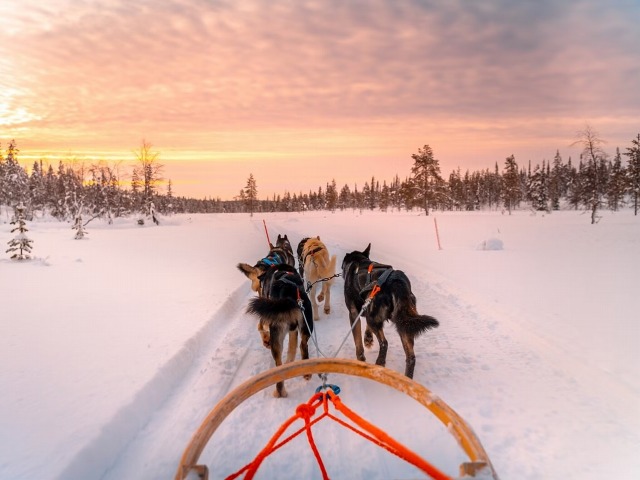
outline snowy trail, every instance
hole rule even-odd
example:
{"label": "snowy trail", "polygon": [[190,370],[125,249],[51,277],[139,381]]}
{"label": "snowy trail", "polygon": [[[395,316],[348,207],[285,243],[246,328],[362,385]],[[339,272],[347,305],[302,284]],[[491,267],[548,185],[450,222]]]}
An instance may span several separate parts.
{"label": "snowy trail", "polygon": [[[634,392],[619,379],[575,356],[562,343],[539,333],[532,325],[554,320],[535,317],[536,312],[512,311],[465,286],[452,283],[432,252],[415,252],[406,240],[398,250],[392,243],[376,242],[371,257],[407,272],[418,300],[418,310],[438,317],[442,326],[416,340],[416,379],[446,401],[474,428],[502,478],[575,478],[577,470],[587,478],[599,478],[617,474],[626,479],[629,472],[621,469],[635,457],[635,444],[640,446]],[[255,329],[255,320],[243,313],[249,298],[253,296],[245,279],[238,273],[238,286],[201,331],[145,387],[149,395],[139,394],[125,410],[129,415],[118,415],[64,472],[75,478],[106,471],[102,479],[136,478],[143,479],[172,478],[184,446],[209,411],[229,390],[272,365],[270,353],[262,347]],[[415,402],[383,386],[353,378],[329,379],[341,386],[344,403],[391,434],[412,431],[411,438],[399,435],[398,439],[452,475],[464,457],[447,431]],[[268,388],[240,406],[221,426],[200,459],[212,467],[212,478],[223,478],[248,462],[296,407],[310,397],[319,381],[314,378],[308,383],[301,379],[287,381],[288,398],[275,400]],[[317,430],[318,445],[335,478],[420,478],[416,470],[338,426],[319,424]],[[272,478],[268,472],[278,472],[277,478],[321,478],[305,440],[295,441],[265,463],[257,478]],[[341,278],[332,287],[332,312],[315,323],[320,346],[325,354],[333,354],[349,330]],[[333,254],[338,255],[338,267],[346,251],[365,248],[361,238],[376,238],[374,232],[343,229],[341,235],[321,236]],[[294,244],[321,224],[298,217],[271,219],[271,236],[286,232]],[[387,367],[400,372],[404,370],[404,353],[392,325],[386,327],[389,344]],[[354,358],[353,340],[348,338],[339,356]],[[595,439],[580,432],[593,427],[607,434]],[[365,352],[369,362],[374,360],[377,348]],[[262,234],[262,224],[255,220],[253,230]],[[396,425],[411,418],[412,427]]]}

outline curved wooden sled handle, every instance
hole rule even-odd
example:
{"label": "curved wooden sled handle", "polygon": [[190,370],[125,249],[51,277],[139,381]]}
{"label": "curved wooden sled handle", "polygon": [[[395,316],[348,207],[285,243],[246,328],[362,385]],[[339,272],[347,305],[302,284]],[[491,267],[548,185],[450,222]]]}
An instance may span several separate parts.
{"label": "curved wooden sled handle", "polygon": [[207,466],[197,464],[199,457],[215,431],[228,415],[240,404],[258,392],[281,381],[308,374],[327,373],[337,373],[366,378],[389,386],[413,398],[432,412],[447,428],[471,461],[460,464],[460,475],[474,476],[482,471],[483,475],[488,470],[492,478],[498,479],[489,458],[476,435],[468,424],[450,407],[425,387],[399,373],[389,369],[355,360],[334,358],[330,359],[318,358],[291,362],[271,369],[254,376],[237,387],[223,398],[210,412],[192,437],[182,456],[174,480],[184,480],[190,471],[194,471],[204,480],[208,478]]}

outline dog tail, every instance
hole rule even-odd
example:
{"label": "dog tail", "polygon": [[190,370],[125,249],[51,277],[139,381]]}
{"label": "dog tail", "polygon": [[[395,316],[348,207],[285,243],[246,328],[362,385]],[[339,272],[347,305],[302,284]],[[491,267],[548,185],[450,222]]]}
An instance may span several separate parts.
{"label": "dog tail", "polygon": [[403,272],[395,270],[389,279],[394,306],[392,319],[399,333],[404,333],[415,337],[420,335],[428,330],[439,326],[438,320],[432,316],[418,314],[416,306],[416,298],[412,292],[409,280]]}
{"label": "dog tail", "polygon": [[297,304],[293,299],[287,298],[274,299],[262,297],[255,297],[250,300],[247,309],[247,313],[259,316],[262,320],[270,325],[274,324],[289,324],[298,322],[300,314],[300,310]]}
{"label": "dog tail", "polygon": [[403,332],[411,335],[414,337],[418,336],[428,330],[439,326],[438,320],[431,316],[427,315],[421,315],[416,313],[414,316],[404,315],[401,314],[396,316],[395,324],[399,332]]}
{"label": "dog tail", "polygon": [[334,255],[330,258],[329,266],[328,264],[328,270],[330,275],[335,275],[336,271],[336,267],[337,257],[338,256]]}

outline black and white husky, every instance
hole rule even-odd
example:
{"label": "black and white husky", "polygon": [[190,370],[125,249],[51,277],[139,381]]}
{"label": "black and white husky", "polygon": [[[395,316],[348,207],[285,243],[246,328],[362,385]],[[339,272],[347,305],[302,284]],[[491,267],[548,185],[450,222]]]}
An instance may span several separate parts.
{"label": "black and white husky", "polygon": [[[295,268],[284,264],[279,264],[271,267],[258,278],[261,284],[261,295],[250,300],[247,312],[259,317],[258,328],[264,346],[270,349],[276,366],[281,366],[284,346],[284,339],[288,332],[288,344],[286,364],[295,360],[298,341],[298,334],[300,334],[300,353],[302,359],[309,359],[308,341],[313,331],[313,313],[311,303],[305,291],[303,282]],[[276,383],[275,397],[287,397],[283,381]],[[310,379],[311,375],[306,375],[305,379]]]}
{"label": "black and white husky", "polygon": [[249,278],[251,282],[252,289],[261,296],[259,277],[265,273],[270,267],[275,265],[284,264],[295,267],[295,257],[289,240],[286,234],[282,237],[279,233],[275,246],[269,242],[270,249],[267,255],[258,261],[254,266],[244,263],[238,263],[237,268]]}
{"label": "black and white husky", "polygon": [[[406,358],[405,376],[413,378],[415,364],[414,339],[427,330],[439,326],[438,320],[430,316],[418,314],[416,307],[416,298],[412,292],[410,281],[403,271],[393,269],[390,265],[380,264],[369,259],[371,244],[363,251],[356,251],[346,254],[342,264],[345,301],[349,314],[350,323],[352,326],[373,289],[379,289],[363,313],[367,323],[364,343],[369,349],[373,342],[372,333],[379,341],[379,353],[376,361],[377,365],[385,366],[388,344],[383,331],[384,323],[387,319],[393,322],[400,336]],[[357,359],[365,361],[360,321],[353,330]]]}

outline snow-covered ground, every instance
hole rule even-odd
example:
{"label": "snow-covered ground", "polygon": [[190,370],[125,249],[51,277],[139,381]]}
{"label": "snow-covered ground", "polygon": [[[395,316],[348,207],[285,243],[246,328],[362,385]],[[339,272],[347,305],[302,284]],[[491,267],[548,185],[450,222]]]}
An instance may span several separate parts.
{"label": "snow-covered ground", "polygon": [[[345,212],[334,213],[172,216],[160,226],[139,227],[130,219],[110,226],[93,221],[84,240],[76,240],[68,224],[42,221],[28,223],[35,259],[28,262],[0,261],[0,479],[172,479],[184,447],[209,410],[232,388],[272,365],[270,354],[261,344],[254,319],[243,313],[251,293],[247,279],[234,267],[239,262],[253,263],[267,253],[263,218],[272,238],[286,232],[294,245],[305,236],[320,235],[340,264],[345,253],[372,244],[372,259],[405,271],[411,280],[420,311],[437,317],[442,325],[416,340],[416,379],[442,398],[473,426],[502,479],[636,479],[640,473],[640,295],[637,288],[640,263],[640,220],[629,212],[606,213],[596,226],[579,212],[556,212],[550,215],[516,212],[436,213],[442,249],[438,250],[433,219],[413,213]],[[334,375],[330,382],[340,384],[344,403],[453,476],[464,456],[446,430],[420,404],[386,387],[357,378]],[[238,407],[217,432],[200,459],[211,466],[212,478],[223,478],[248,462],[297,406],[312,395],[319,381],[288,380],[289,398],[274,399],[269,388]],[[320,423],[315,438],[332,478],[422,478],[415,469],[337,425]],[[304,438],[279,451],[259,470],[259,478],[321,478]],[[333,353],[349,330],[340,278],[333,287],[332,312],[316,321],[320,349]],[[388,368],[403,372],[405,358],[397,335],[389,324]],[[12,239],[5,214],[0,220],[0,246]],[[339,355],[352,358],[355,350],[349,338]]]}

